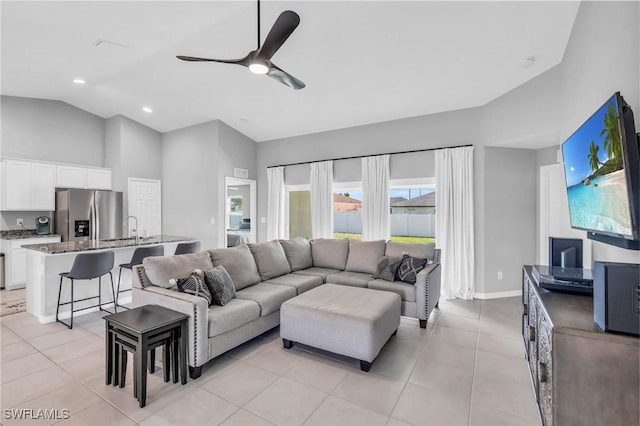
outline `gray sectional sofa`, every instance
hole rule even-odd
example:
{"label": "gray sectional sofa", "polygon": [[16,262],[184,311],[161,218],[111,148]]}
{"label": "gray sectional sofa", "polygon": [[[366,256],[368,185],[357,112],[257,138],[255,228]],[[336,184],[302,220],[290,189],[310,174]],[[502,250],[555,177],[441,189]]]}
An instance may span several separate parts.
{"label": "gray sectional sofa", "polygon": [[[287,300],[325,283],[330,283],[395,292],[402,298],[401,315],[419,319],[421,328],[426,328],[426,323],[440,296],[440,251],[432,244],[410,244],[380,241],[361,241],[338,239],[317,239],[309,241],[301,237],[290,240],[280,240],[205,251],[193,254],[148,258],[133,268],[133,299],[136,304],[157,304],[189,315],[189,342],[188,346],[190,375],[193,379],[200,376],[202,367],[206,362],[278,325],[280,321],[280,306]],[[205,298],[177,291],[174,280],[187,276],[196,269],[206,270],[223,264],[232,279],[237,296],[223,306],[215,305],[209,306]],[[417,274],[415,285],[397,281],[388,281],[374,277],[382,256],[402,256],[406,254],[414,258],[429,259],[429,264]]]}

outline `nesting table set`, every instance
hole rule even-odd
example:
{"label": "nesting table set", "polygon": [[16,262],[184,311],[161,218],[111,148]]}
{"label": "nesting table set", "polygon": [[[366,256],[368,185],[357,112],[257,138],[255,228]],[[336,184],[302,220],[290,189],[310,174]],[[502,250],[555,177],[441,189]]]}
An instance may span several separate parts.
{"label": "nesting table set", "polygon": [[132,352],[134,360],[134,395],[137,399],[141,408],[146,405],[147,377],[147,368],[151,374],[155,371],[155,348],[163,346],[163,363],[164,381],[169,383],[171,370],[173,374],[173,383],[177,383],[179,373],[183,386],[187,381],[187,315],[156,305],[146,305],[104,317],[106,329],[106,364],[105,368],[106,384],[123,387],[125,383],[127,359],[127,352]]}

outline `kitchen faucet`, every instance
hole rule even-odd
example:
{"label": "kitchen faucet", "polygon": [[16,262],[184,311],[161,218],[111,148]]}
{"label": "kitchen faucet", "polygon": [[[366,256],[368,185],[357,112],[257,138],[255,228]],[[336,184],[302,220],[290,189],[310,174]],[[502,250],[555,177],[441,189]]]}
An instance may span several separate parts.
{"label": "kitchen faucet", "polygon": [[127,226],[130,218],[133,218],[135,222],[135,229],[134,227],[135,235],[135,243],[137,244],[139,243],[138,228],[138,220],[136,216],[131,215],[127,217],[124,224],[123,223],[123,227]]}

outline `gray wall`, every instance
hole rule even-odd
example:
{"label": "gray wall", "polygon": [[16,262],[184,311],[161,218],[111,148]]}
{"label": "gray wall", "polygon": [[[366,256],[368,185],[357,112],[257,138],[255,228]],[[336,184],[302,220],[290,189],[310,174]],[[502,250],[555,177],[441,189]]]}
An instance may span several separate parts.
{"label": "gray wall", "polygon": [[117,115],[106,120],[105,147],[105,167],[112,168],[112,189],[124,193],[123,214],[126,218],[128,214],[128,181],[130,177],[162,180],[162,134],[122,115]]}
{"label": "gray wall", "polygon": [[2,121],[0,155],[5,156],[47,161],[104,167],[105,120],[99,117],[60,101],[4,96],[0,96]]}
{"label": "gray wall", "polygon": [[[485,254],[484,269],[484,282],[479,281],[475,291],[482,293],[490,292],[513,291],[521,282],[521,264],[534,264],[536,255],[536,212],[537,206],[535,194],[537,180],[536,151],[522,149],[487,147],[483,150],[485,155],[484,208],[484,250]],[[498,280],[498,271],[502,272],[503,278]]]}
{"label": "gray wall", "polygon": [[[640,130],[640,2],[582,2],[577,17],[562,64],[562,80],[561,141],[570,135],[601,105],[616,91],[620,91],[635,112],[636,132]],[[640,263],[640,252],[623,249],[593,241],[593,260]]]}
{"label": "gray wall", "polygon": [[[220,241],[224,242],[224,236],[218,235],[219,223],[224,220],[224,176],[233,176],[233,168],[249,169],[249,179],[255,179],[256,142],[217,120],[166,133],[162,137],[163,142],[162,165],[163,187],[163,233],[192,236],[201,240],[203,249],[219,247]],[[211,218],[215,218],[215,224],[211,223]]]}
{"label": "gray wall", "polygon": [[211,224],[211,218],[217,216],[219,200],[219,182],[217,157],[218,137],[218,122],[214,121],[177,130],[163,134],[162,168],[163,172],[162,201],[163,234],[180,235],[197,237],[201,241],[203,249],[217,247],[217,226]]}

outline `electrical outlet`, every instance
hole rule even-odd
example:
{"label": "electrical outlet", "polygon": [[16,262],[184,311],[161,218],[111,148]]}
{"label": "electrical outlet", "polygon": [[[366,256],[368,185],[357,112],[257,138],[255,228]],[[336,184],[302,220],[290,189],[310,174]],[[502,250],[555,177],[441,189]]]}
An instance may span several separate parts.
{"label": "electrical outlet", "polygon": [[498,280],[502,280],[503,278],[503,273],[502,271],[498,271]]}
{"label": "electrical outlet", "polygon": [[23,226],[23,218],[17,218],[17,225],[19,226]]}

